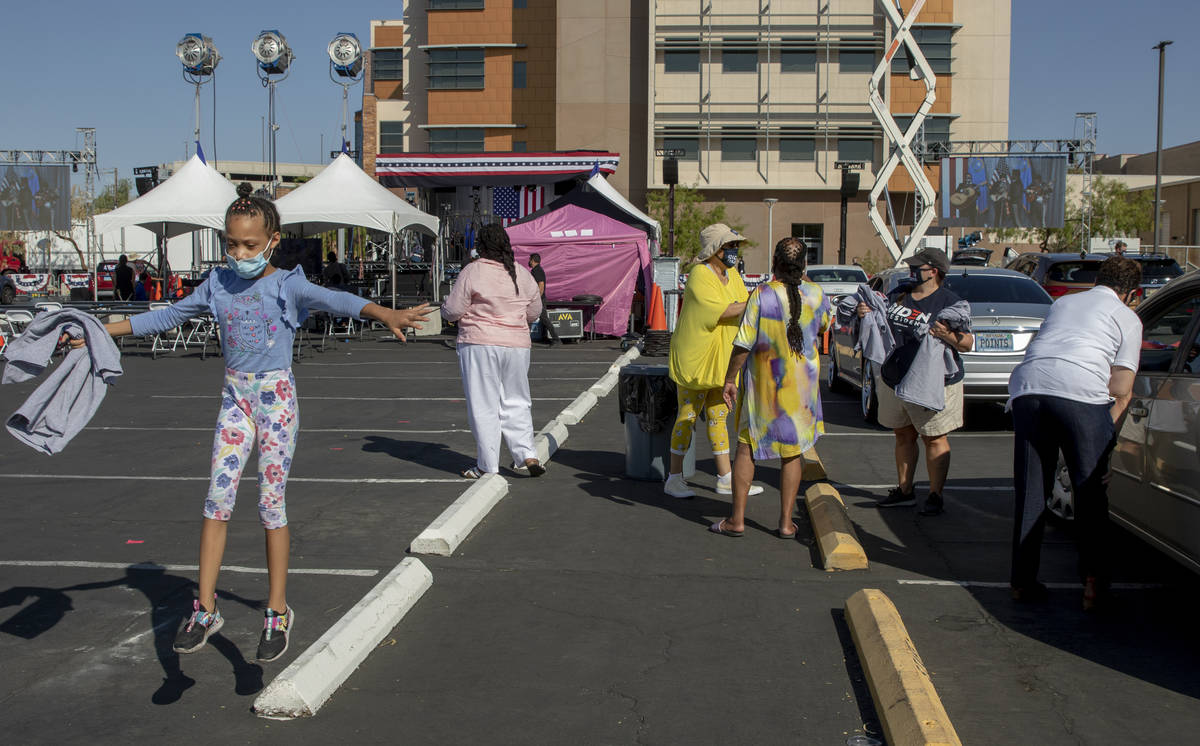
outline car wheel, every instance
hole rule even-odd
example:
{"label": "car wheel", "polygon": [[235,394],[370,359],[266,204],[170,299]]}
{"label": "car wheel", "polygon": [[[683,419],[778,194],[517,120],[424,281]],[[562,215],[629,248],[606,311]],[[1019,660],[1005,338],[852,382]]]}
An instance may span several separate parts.
{"label": "car wheel", "polygon": [[861,412],[865,421],[871,424],[877,424],[878,400],[869,363],[864,359],[862,367],[862,375],[860,393]]}
{"label": "car wheel", "polygon": [[837,347],[835,343],[830,351],[827,378],[827,382],[829,390],[836,393],[849,393],[850,386],[842,379],[837,353]]}
{"label": "car wheel", "polygon": [[4,285],[0,290],[0,304],[5,305],[9,305],[13,303],[15,299],[15,289],[10,285]]}
{"label": "car wheel", "polygon": [[1075,516],[1073,502],[1073,494],[1069,474],[1064,460],[1060,455],[1057,464],[1050,494],[1046,497],[1046,508],[1055,519],[1066,522],[1073,521]]}

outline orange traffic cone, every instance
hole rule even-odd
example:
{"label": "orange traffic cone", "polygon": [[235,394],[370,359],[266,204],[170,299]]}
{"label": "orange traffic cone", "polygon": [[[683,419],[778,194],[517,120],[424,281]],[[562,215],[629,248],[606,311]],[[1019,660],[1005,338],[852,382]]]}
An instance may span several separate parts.
{"label": "orange traffic cone", "polygon": [[648,330],[655,331],[667,331],[665,311],[662,292],[660,287],[655,283],[650,298],[650,302],[648,312]]}

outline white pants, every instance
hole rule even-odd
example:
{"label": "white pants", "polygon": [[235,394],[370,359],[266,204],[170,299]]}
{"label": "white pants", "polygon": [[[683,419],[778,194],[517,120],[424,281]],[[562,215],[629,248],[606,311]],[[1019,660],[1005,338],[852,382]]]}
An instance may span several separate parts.
{"label": "white pants", "polygon": [[526,459],[537,457],[534,442],[528,374],[531,349],[460,343],[457,348],[471,427],[477,444],[477,467],[483,473],[497,473],[499,469],[499,453],[502,434],[517,467],[523,465]]}

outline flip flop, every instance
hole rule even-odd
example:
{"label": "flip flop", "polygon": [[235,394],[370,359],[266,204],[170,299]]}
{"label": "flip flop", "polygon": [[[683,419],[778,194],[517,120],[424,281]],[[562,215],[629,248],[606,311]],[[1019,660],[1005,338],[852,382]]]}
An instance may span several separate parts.
{"label": "flip flop", "polygon": [[776,529],[772,532],[777,538],[785,540],[791,540],[796,539],[798,532],[798,526],[793,520],[792,524],[793,528],[793,532],[789,534],[784,534],[780,529]]}
{"label": "flip flop", "polygon": [[470,479],[479,479],[484,475],[475,465],[462,471],[460,476]]}
{"label": "flip flop", "polygon": [[725,518],[715,523],[714,523],[709,527],[709,531],[733,538],[739,538],[744,535],[744,531],[735,531],[724,528]]}
{"label": "flip flop", "polygon": [[530,477],[540,477],[546,473],[546,469],[538,460],[534,460],[531,462],[526,462],[524,465],[527,470]]}

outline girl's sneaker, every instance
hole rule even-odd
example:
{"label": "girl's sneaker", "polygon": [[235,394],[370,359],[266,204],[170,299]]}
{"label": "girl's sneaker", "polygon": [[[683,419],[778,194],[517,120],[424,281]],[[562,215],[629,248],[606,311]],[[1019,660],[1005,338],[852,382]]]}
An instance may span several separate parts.
{"label": "girl's sneaker", "polygon": [[294,621],[294,612],[290,604],[285,613],[281,614],[268,607],[265,613],[264,629],[260,637],[256,658],[260,661],[267,662],[277,659],[286,652],[291,629]]}
{"label": "girl's sneaker", "polygon": [[178,632],[173,645],[173,650],[178,653],[187,654],[196,652],[205,645],[209,637],[217,632],[222,628],[224,621],[220,613],[215,607],[211,612],[204,610],[196,598],[193,607],[193,612],[189,619],[183,624]]}

